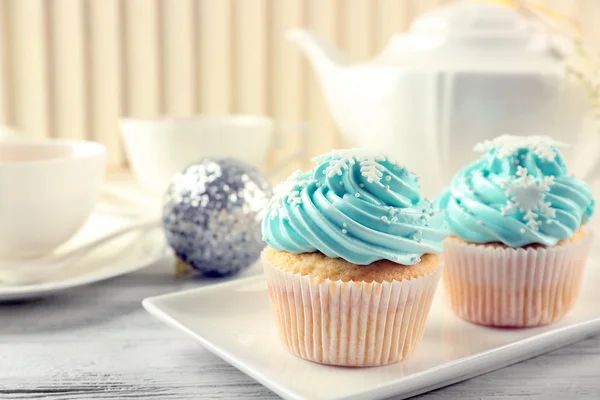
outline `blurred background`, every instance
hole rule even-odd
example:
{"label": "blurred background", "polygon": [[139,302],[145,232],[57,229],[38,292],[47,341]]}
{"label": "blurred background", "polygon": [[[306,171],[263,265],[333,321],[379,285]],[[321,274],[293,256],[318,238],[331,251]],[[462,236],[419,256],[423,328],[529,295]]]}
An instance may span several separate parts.
{"label": "blurred background", "polygon": [[[161,115],[175,115],[244,113],[271,116],[282,125],[308,122],[311,127],[310,147],[306,159],[343,145],[341,137],[335,129],[313,71],[297,47],[285,40],[285,32],[291,27],[309,27],[346,52],[351,61],[361,61],[379,52],[393,33],[406,30],[415,16],[447,2],[439,0],[0,0],[0,122],[31,138],[53,137],[94,139],[109,147],[111,169],[124,169],[128,165],[119,134],[118,119],[122,116],[149,117]],[[538,4],[550,7],[579,21],[590,43],[600,44],[600,25],[596,22],[600,11],[600,0],[537,0]],[[269,164],[298,146],[296,138],[285,141],[286,150],[270,155]]]}

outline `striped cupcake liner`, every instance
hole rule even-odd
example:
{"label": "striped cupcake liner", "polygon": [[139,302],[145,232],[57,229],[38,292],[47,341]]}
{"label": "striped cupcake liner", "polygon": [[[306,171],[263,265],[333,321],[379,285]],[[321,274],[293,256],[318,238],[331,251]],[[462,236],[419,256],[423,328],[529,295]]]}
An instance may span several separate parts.
{"label": "striped cupcake liner", "polygon": [[279,335],[285,347],[296,356],[322,364],[359,367],[392,364],[407,358],[421,341],[426,321],[442,269],[441,265],[431,273],[417,278],[400,281],[377,283],[332,281],[328,279],[318,282],[307,276],[284,271],[272,264],[263,255],[262,259]]}
{"label": "striped cupcake liner", "polygon": [[591,246],[592,234],[588,233],[583,239],[561,246],[529,248],[509,248],[463,243],[451,240],[445,240],[443,255],[445,267],[442,279],[451,309],[460,317],[476,324],[500,327],[530,327],[550,324],[563,316],[574,307],[580,292],[584,267]]}

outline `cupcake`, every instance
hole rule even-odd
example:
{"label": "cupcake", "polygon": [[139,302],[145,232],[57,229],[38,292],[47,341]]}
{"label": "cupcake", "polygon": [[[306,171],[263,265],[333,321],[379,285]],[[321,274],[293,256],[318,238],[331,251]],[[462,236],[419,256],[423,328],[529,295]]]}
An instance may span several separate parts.
{"label": "cupcake", "polygon": [[296,356],[323,364],[347,366],[374,366],[395,363],[409,356],[421,340],[433,296],[441,274],[439,255],[445,235],[443,216],[435,211],[430,203],[420,195],[417,177],[388,157],[376,152],[354,149],[333,152],[315,159],[316,167],[307,173],[297,171],[275,188],[275,193],[262,224],[263,234],[268,245],[261,255],[280,338],[285,347]]}
{"label": "cupcake", "polygon": [[443,280],[450,306],[459,317],[478,324],[501,327],[529,327],[549,324],[565,315],[576,303],[580,290],[584,266],[589,252],[592,236],[586,225],[593,213],[595,204],[590,188],[586,183],[570,174],[559,149],[563,145],[548,138],[539,136],[519,137],[506,135],[477,145],[474,150],[484,153],[481,158],[459,171],[452,181],[451,186],[438,200],[452,234],[444,242],[443,257],[446,265]]}

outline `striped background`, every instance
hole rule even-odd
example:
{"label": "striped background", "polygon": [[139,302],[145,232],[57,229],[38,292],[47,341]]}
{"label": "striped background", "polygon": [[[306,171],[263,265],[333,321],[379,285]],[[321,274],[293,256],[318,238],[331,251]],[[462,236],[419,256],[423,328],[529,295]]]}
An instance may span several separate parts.
{"label": "striped background", "polygon": [[[110,162],[114,165],[126,165],[116,122],[120,116],[138,116],[243,113],[270,115],[285,125],[306,120],[312,125],[311,156],[341,145],[341,139],[334,127],[312,71],[296,48],[284,39],[284,32],[292,27],[304,26],[313,29],[340,47],[355,61],[377,53],[394,32],[406,30],[414,16],[440,4],[446,0],[0,0],[0,115],[5,123],[32,137],[90,138],[106,144],[110,150]],[[592,42],[600,43],[600,25],[594,22],[600,15],[600,0],[538,0],[544,4],[579,19]],[[291,150],[299,142],[289,139],[286,145]]]}

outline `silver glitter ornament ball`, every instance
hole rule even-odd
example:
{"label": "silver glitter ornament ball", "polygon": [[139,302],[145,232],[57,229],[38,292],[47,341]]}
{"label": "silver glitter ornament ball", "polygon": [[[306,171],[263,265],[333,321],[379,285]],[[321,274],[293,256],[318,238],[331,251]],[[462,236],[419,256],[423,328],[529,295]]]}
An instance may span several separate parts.
{"label": "silver glitter ornament ball", "polygon": [[267,179],[253,166],[233,158],[215,159],[206,158],[189,166],[182,172],[174,176],[164,197],[163,212],[163,225],[167,240],[178,258],[193,269],[206,276],[218,277],[233,274],[250,265],[257,260],[264,245],[262,239],[260,223],[272,193],[271,187]]}

